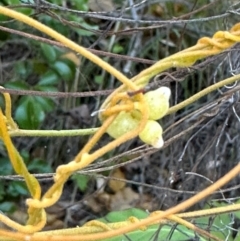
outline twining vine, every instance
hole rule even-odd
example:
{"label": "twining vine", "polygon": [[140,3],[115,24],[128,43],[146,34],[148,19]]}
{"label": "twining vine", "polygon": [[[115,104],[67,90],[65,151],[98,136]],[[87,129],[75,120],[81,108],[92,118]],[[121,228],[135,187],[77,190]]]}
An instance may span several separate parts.
{"label": "twining vine", "polygon": [[[50,28],[31,18],[10,9],[0,6],[0,13],[6,15],[31,26],[48,35],[91,61],[112,75],[123,84],[106,98],[99,111],[99,117],[102,123],[99,129],[94,130],[94,135],[74,159],[67,164],[58,167],[54,177],[54,184],[42,195],[41,188],[37,179],[29,173],[20,155],[11,141],[10,133],[20,134],[23,130],[19,130],[11,116],[11,99],[9,93],[4,93],[5,105],[4,112],[0,111],[0,135],[6,147],[12,165],[15,171],[24,178],[31,196],[26,202],[29,217],[26,225],[21,225],[0,213],[0,221],[15,231],[11,231],[0,229],[0,239],[5,240],[95,240],[105,239],[129,232],[137,229],[146,230],[148,226],[159,222],[165,218],[181,224],[193,230],[203,236],[216,240],[220,239],[188,222],[186,218],[199,215],[209,215],[227,211],[240,210],[240,204],[235,204],[225,208],[212,209],[187,213],[181,213],[181,211],[193,205],[208,196],[238,175],[240,171],[240,163],[236,166],[223,177],[207,188],[185,201],[165,211],[158,211],[154,212],[144,219],[140,220],[133,216],[123,222],[106,224],[96,220],[91,221],[82,227],[45,232],[41,232],[46,223],[46,215],[45,208],[50,207],[58,201],[61,195],[64,184],[73,173],[86,167],[97,159],[118,146],[133,138],[138,136],[146,143],[160,149],[163,143],[161,126],[156,121],[164,116],[177,111],[194,102],[203,96],[223,86],[239,80],[240,75],[236,75],[206,88],[181,103],[169,108],[168,102],[170,95],[169,90],[165,87],[164,91],[159,89],[145,94],[141,91],[149,82],[152,77],[170,68],[175,67],[179,68],[192,66],[198,60],[212,55],[216,55],[240,41],[240,24],[236,24],[230,31],[217,31],[212,38],[205,37],[200,39],[195,46],[191,47],[159,61],[134,77],[129,79],[110,65],[85,49]],[[92,153],[92,149],[106,131],[115,139],[101,148]],[[157,113],[153,113],[157,105],[153,101],[159,97],[162,104]],[[125,120],[133,124],[127,126]],[[25,135],[28,136],[28,130],[25,130]]]}

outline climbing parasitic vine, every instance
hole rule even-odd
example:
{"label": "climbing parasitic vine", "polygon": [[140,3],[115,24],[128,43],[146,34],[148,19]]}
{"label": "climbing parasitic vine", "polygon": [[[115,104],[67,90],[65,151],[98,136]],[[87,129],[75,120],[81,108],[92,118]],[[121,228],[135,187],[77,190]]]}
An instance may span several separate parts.
{"label": "climbing parasitic vine", "polygon": [[[200,214],[199,212],[181,213],[181,211],[193,205],[206,197],[238,175],[240,171],[240,163],[223,177],[209,187],[182,203],[163,212],[158,210],[142,220],[132,217],[124,222],[107,224],[94,220],[81,227],[45,232],[41,232],[46,223],[46,216],[45,209],[58,201],[61,195],[64,184],[73,173],[86,167],[97,159],[118,146],[135,137],[139,136],[142,141],[157,148],[163,146],[162,128],[156,120],[160,119],[166,115],[177,111],[192,103],[207,94],[225,85],[239,80],[239,74],[208,87],[190,98],[175,106],[169,108],[170,92],[168,88],[163,87],[145,94],[138,91],[146,86],[152,77],[172,67],[190,67],[198,60],[219,53],[240,41],[240,24],[236,24],[230,31],[219,31],[211,38],[205,37],[200,39],[196,45],[159,61],[134,77],[129,79],[110,65],[80,46],[50,28],[31,18],[10,9],[0,6],[0,13],[27,24],[43,32],[101,67],[120,81],[122,85],[109,95],[102,105],[99,111],[99,118],[102,124],[82,150],[77,155],[74,159],[67,164],[59,166],[56,171],[53,184],[42,196],[40,186],[37,179],[29,173],[19,153],[11,142],[10,133],[13,132],[17,135],[20,131],[11,116],[11,100],[9,94],[4,93],[5,107],[4,112],[0,111],[0,135],[6,147],[12,165],[15,171],[24,178],[31,196],[26,202],[28,209],[28,220],[26,225],[21,225],[13,221],[4,215],[0,213],[0,221],[15,231],[0,230],[0,240],[98,240],[112,237],[139,229],[146,230],[148,225],[152,225],[166,219],[182,224],[204,236],[216,240],[220,240],[205,231],[184,220]],[[92,153],[92,149],[106,131],[114,140]],[[239,210],[239,204],[229,206],[229,211]],[[201,215],[212,214],[211,210],[202,210]],[[221,213],[223,209],[214,209],[214,213]]]}

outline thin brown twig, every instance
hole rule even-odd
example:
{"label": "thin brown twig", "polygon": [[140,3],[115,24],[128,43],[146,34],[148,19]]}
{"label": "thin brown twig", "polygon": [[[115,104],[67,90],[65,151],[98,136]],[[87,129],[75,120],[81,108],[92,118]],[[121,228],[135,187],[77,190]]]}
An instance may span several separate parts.
{"label": "thin brown twig", "polygon": [[102,90],[96,91],[78,92],[46,92],[30,90],[17,90],[6,88],[2,89],[1,87],[0,92],[1,93],[8,93],[14,95],[22,95],[41,96],[47,97],[62,98],[70,98],[68,97],[80,98],[84,97],[109,95],[114,90]]}
{"label": "thin brown twig", "polygon": [[[149,65],[156,63],[156,61],[145,59],[135,57],[131,57],[123,55],[117,54],[112,53],[99,50],[91,49],[92,48],[87,48],[89,51],[100,56],[105,56],[119,59],[124,60],[130,60],[136,62],[147,64],[151,64]],[[7,28],[7,27],[0,26],[0,30],[25,37],[38,41],[56,46],[66,48],[64,45],[56,41],[41,37],[24,32]]]}
{"label": "thin brown twig", "polygon": [[[207,22],[218,19],[221,19],[225,17],[227,17],[232,14],[231,13],[226,11],[225,13],[214,16],[199,18],[187,20],[183,19],[161,20],[135,20],[130,18],[124,17],[119,18],[119,13],[113,12],[109,13],[109,12],[98,13],[100,12],[88,12],[71,9],[64,7],[59,6],[55,4],[52,4],[46,1],[40,1],[45,4],[40,6],[42,7],[41,8],[58,10],[68,12],[74,13],[80,16],[84,17],[88,17],[105,20],[113,21],[117,21],[129,23],[135,23],[152,25],[159,24],[166,24],[179,24],[192,23],[203,22],[207,21]],[[17,8],[21,7],[36,8],[36,4],[23,4],[19,5],[13,5],[7,6],[10,8]],[[239,11],[239,9],[235,9],[235,11]],[[184,18],[186,17],[184,14]]]}

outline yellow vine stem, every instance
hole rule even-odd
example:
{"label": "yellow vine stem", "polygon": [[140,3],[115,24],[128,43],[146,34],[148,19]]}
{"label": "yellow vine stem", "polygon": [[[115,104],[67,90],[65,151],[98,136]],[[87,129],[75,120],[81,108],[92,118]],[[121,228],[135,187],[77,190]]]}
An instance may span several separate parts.
{"label": "yellow vine stem", "polygon": [[[12,113],[11,106],[11,98],[9,94],[7,93],[3,93],[4,98],[5,102],[5,115],[7,123],[8,126],[10,130],[14,130],[18,129],[17,125],[16,124],[12,118],[11,111]],[[1,85],[0,88],[4,89]]]}
{"label": "yellow vine stem", "polygon": [[33,27],[46,34],[55,39],[63,44],[67,47],[80,54],[111,74],[115,77],[131,90],[137,90],[136,85],[132,83],[129,79],[120,72],[118,71],[109,64],[97,56],[93,54],[86,49],[80,46],[62,35],[52,29],[41,23],[23,14],[7,8],[2,6],[0,6],[0,13],[7,16],[11,17],[17,20]]}
{"label": "yellow vine stem", "polygon": [[[4,230],[0,230],[0,235],[3,235],[5,237],[14,237],[18,240],[44,241],[59,241],[63,240],[68,241],[91,241],[100,240],[124,234],[143,227],[160,222],[160,220],[166,218],[175,213],[178,213],[188,208],[194,204],[205,198],[210,195],[215,191],[220,188],[231,180],[240,173],[240,163],[228,173],[213,184],[204,190],[180,204],[163,212],[157,213],[143,220],[139,220],[139,222],[133,223],[115,230],[111,230],[92,234],[78,234],[78,228],[67,230],[62,230],[57,233],[58,231],[54,231],[54,235],[47,236],[47,232],[41,232],[34,234],[24,234],[17,232],[13,234],[13,233]],[[209,210],[202,210],[200,214],[203,215],[212,214],[218,210],[214,208],[212,213],[210,208]],[[234,211],[239,209],[239,205],[231,205],[225,210],[230,211]],[[194,217],[199,215],[199,211],[191,212],[190,216]],[[179,214],[186,217],[187,213],[185,215]],[[223,206],[221,210],[223,213]]]}
{"label": "yellow vine stem", "polygon": [[[213,208],[206,210],[200,210],[192,212],[179,213],[175,215],[169,215],[167,218],[170,220],[174,220],[171,218],[178,217],[182,219],[193,219],[205,216],[215,215],[232,212],[237,211],[240,209],[240,204],[232,204],[232,205],[221,207]],[[96,233],[101,232],[103,228],[100,227],[96,225],[91,225],[91,227],[89,227],[88,223],[81,227],[67,229],[57,230],[38,232],[34,234],[34,236],[53,235],[60,234],[67,235],[70,229],[71,233],[78,234],[83,234]],[[105,224],[106,225],[108,225],[109,229],[118,229],[122,227],[127,226],[132,223],[129,219],[125,221]],[[163,220],[155,222],[155,224],[163,223],[164,224],[170,222],[167,220],[163,219]],[[152,216],[159,214],[164,211],[156,211],[150,214]]]}
{"label": "yellow vine stem", "polygon": [[[188,228],[199,234],[212,240],[219,241],[221,241],[222,240],[217,237],[216,237],[208,232],[202,229],[187,221],[183,219],[176,215],[170,215],[166,217],[166,218],[170,220],[180,224],[183,225]],[[157,211],[150,215],[152,216],[157,215],[163,213],[163,211]]]}
{"label": "yellow vine stem", "polygon": [[[51,137],[76,136],[92,135],[100,128],[89,128],[91,129],[87,129],[65,130],[58,130],[60,131],[54,130],[27,130],[17,129],[9,130],[9,134],[13,137],[18,136],[31,136],[46,137],[44,136]],[[207,87],[196,94],[194,95],[174,106],[170,107],[166,115],[169,115],[174,113],[181,109],[182,109],[198,100],[209,93],[218,89],[224,86],[240,80],[240,74],[234,76],[218,82],[208,87]],[[111,111],[111,107],[107,109],[104,113],[104,115],[111,115],[108,113],[113,113],[119,111],[121,111],[123,107],[122,106],[116,106]],[[130,111],[133,107],[129,105],[125,105],[127,106],[124,106],[124,110],[126,110]]]}
{"label": "yellow vine stem", "polygon": [[[64,241],[67,235],[78,234],[82,234],[84,235],[92,233],[98,233],[103,231],[103,227],[96,225],[89,226],[88,223],[81,227],[58,230],[38,232],[33,235],[30,239],[29,235],[19,233],[15,233],[14,240],[26,240],[28,237],[31,241],[44,240],[42,237],[45,237],[48,241],[47,236],[60,236],[61,234]],[[228,206],[222,207],[213,208],[206,210],[201,210],[192,212],[180,213],[175,215],[171,215],[166,218],[173,221],[174,217],[178,217],[182,219],[192,219],[204,216],[216,215],[219,214],[232,212],[240,210],[240,204],[233,204]],[[113,230],[121,228],[132,224],[132,221],[128,220],[114,223],[102,224],[109,227],[104,229]],[[9,240],[13,240],[12,232],[0,229],[0,240],[8,241]],[[168,223],[169,221],[164,219],[155,223],[157,224],[161,223],[162,224]],[[153,216],[163,211],[156,211],[150,215]],[[90,220],[90,225],[92,222]],[[6,239],[8,237],[11,239]]]}
{"label": "yellow vine stem", "polygon": [[[14,129],[9,130],[9,132],[10,136],[14,137],[21,136],[31,136],[46,137],[44,136],[51,137],[75,136],[93,135],[92,134],[96,133],[96,131],[100,128],[90,128],[88,129],[64,130],[30,130]],[[196,94],[194,95],[174,106],[170,107],[166,115],[169,115],[174,113],[181,109],[182,109],[198,100],[209,93],[218,89],[224,86],[240,80],[240,74],[234,76],[218,82],[208,87],[207,87]],[[104,112],[104,115],[111,115],[108,113],[114,113],[115,109],[111,110],[111,107]],[[124,110],[131,110],[133,106],[127,105],[125,107],[124,105]],[[123,107],[122,106],[115,106],[116,110],[117,111],[121,111]]]}
{"label": "yellow vine stem", "polygon": [[200,91],[194,95],[185,100],[178,104],[174,106],[170,107],[166,115],[169,115],[176,112],[181,109],[195,102],[202,97],[224,86],[224,85],[228,85],[234,82],[240,81],[240,74],[239,74],[218,82]]}
{"label": "yellow vine stem", "polygon": [[[33,198],[39,199],[41,195],[41,189],[39,184],[37,180],[34,176],[29,173],[21,157],[13,145],[9,136],[6,125],[4,116],[0,108],[0,135],[7,149],[9,157],[11,161],[13,167],[17,174],[23,176],[26,182],[28,189],[30,193]],[[31,215],[26,226],[19,225],[19,224],[11,220],[0,212],[0,221],[13,228],[22,232],[32,232],[33,229],[35,232],[42,229],[46,223],[46,216],[45,211],[41,209],[37,210],[31,207],[29,207],[28,211]]]}
{"label": "yellow vine stem", "polygon": [[125,134],[119,138],[109,143],[100,149],[89,155],[89,153],[95,143],[99,140],[116,116],[116,114],[107,118],[103,124],[81,151],[74,159],[74,160],[65,165],[62,165],[57,168],[55,177],[54,178],[55,183],[53,185],[43,196],[42,200],[32,199],[27,199],[27,204],[32,207],[38,208],[42,208],[53,205],[59,198],[59,194],[61,194],[57,192],[63,187],[64,183],[67,179],[73,172],[81,169],[87,166],[94,161],[109,151],[115,148],[120,144],[124,142],[133,138],[133,136],[137,136],[145,126],[148,117],[148,113],[142,95],[139,96],[142,108],[140,110],[142,114],[142,118],[138,128],[130,132]]}
{"label": "yellow vine stem", "polygon": [[[49,237],[44,236],[34,236],[34,234],[23,234],[23,232],[28,233],[32,233],[38,231],[44,226],[46,219],[44,208],[52,205],[58,200],[61,194],[64,183],[74,171],[81,169],[85,167],[107,152],[113,149],[117,146],[138,135],[144,127],[148,118],[148,112],[142,94],[138,94],[134,97],[134,101],[137,101],[142,117],[140,124],[136,129],[111,142],[102,148],[90,154],[91,150],[117,115],[117,113],[125,108],[128,110],[132,108],[131,104],[127,103],[126,107],[115,107],[116,102],[113,98],[119,99],[122,105],[128,98],[125,93],[120,93],[126,90],[135,91],[145,86],[152,77],[165,70],[172,67],[188,67],[194,64],[198,60],[205,57],[219,53],[225,49],[230,47],[236,42],[240,42],[240,24],[236,24],[229,32],[221,31],[215,33],[212,39],[205,37],[199,40],[196,45],[160,61],[151,67],[145,70],[130,80],[121,73],[99,58],[60,34],[46,26],[22,14],[0,6],[0,13],[9,16],[27,24],[49,35],[73,50],[79,53],[111,74],[124,84],[107,98],[102,107],[109,115],[104,122],[101,128],[95,133],[93,137],[76,157],[73,161],[65,165],[58,167],[54,180],[55,182],[49,190],[41,197],[41,189],[36,179],[28,173],[24,165],[20,156],[12,144],[5,123],[3,114],[0,113],[0,121],[1,135],[6,146],[12,163],[17,173],[21,175],[25,178],[27,185],[33,198],[27,200],[29,217],[29,220],[26,226],[22,226],[10,220],[3,215],[0,215],[3,222],[13,228],[21,232],[12,232],[0,230],[0,234],[17,240],[63,240],[63,236],[57,234]],[[67,231],[68,235],[64,236],[64,240],[96,240],[103,239],[126,233],[145,226],[158,222],[164,218],[181,211],[189,207],[203,199],[235,177],[240,171],[240,163],[227,174],[212,185],[193,197],[178,205],[164,212],[158,213],[150,217],[117,230],[110,230],[95,234],[79,235],[72,234],[71,231]],[[178,219],[178,223],[183,221]],[[110,107],[110,111],[106,110]],[[6,115],[10,116],[8,112]]]}
{"label": "yellow vine stem", "polygon": [[[159,61],[150,67],[144,70],[130,80],[134,82],[141,88],[148,84],[148,83],[151,78],[167,69],[174,67],[189,67],[193,65],[196,61],[209,56],[218,54],[224,50],[233,46],[235,43],[240,42],[240,22],[231,28],[229,32],[227,31],[219,31],[214,34],[212,38],[206,37],[199,39],[196,45],[187,49],[165,58]],[[126,86],[121,86],[112,93],[112,94],[108,96],[102,105],[102,109],[107,107],[111,99],[115,94],[126,90]]]}
{"label": "yellow vine stem", "polygon": [[[163,224],[168,222],[171,221],[181,224],[190,229],[208,238],[211,238],[212,240],[221,241],[221,240],[214,236],[204,230],[197,227],[191,223],[185,220],[184,220],[178,216],[174,215],[170,215],[166,218],[169,220],[160,220],[163,221],[157,224],[163,223]],[[97,221],[93,220],[85,224],[84,227],[93,227],[98,229],[98,232],[109,231],[113,229],[119,229],[121,226],[118,225],[123,225],[124,222],[115,223],[112,225],[107,224]],[[133,217],[129,217],[127,221],[126,221],[130,226],[133,222],[134,223],[141,221],[137,218],[132,216]],[[153,213],[150,215],[155,215],[158,213],[163,212],[161,211],[157,211]],[[145,226],[144,227],[140,227],[141,230],[144,231],[147,229]],[[45,232],[46,235],[48,235],[51,233]],[[74,231],[77,231],[79,234],[79,230],[75,229]],[[92,233],[92,230],[88,230],[91,231]],[[34,235],[37,236],[38,234]],[[63,234],[65,233],[60,233]]]}
{"label": "yellow vine stem", "polygon": [[[214,34],[212,39],[207,37],[204,37],[199,40],[196,45],[159,61],[155,64],[134,77],[131,80],[137,84],[138,88],[144,87],[153,76],[171,67],[188,67],[194,64],[197,60],[211,55],[215,55],[230,47],[237,42],[240,42],[240,24],[238,23],[231,28],[229,32],[225,31],[219,31]],[[105,110],[109,103],[109,102],[115,94],[127,89],[125,87],[130,88],[134,85],[127,84],[127,78],[98,57],[92,54],[85,49],[79,46],[68,39],[36,21],[24,15],[0,6],[0,13],[10,16],[26,23],[48,34],[72,49],[76,51],[100,66],[120,80],[124,85],[115,90],[104,102],[101,108]],[[47,131],[38,131],[18,130],[10,132],[14,136],[24,136],[29,134],[31,136],[49,136]],[[73,131],[52,131],[52,135],[57,136],[69,135],[74,136],[76,132],[82,134],[81,130]],[[86,133],[92,134],[92,129],[83,131],[83,134]],[[188,104],[185,101],[181,106]],[[170,109],[172,114],[174,109]],[[100,119],[102,114],[100,113]]]}
{"label": "yellow vine stem", "polygon": [[80,136],[91,135],[95,133],[99,128],[90,128],[86,129],[81,129],[63,130],[29,130],[19,129],[9,130],[9,133],[11,137],[56,137],[75,136]]}
{"label": "yellow vine stem", "polygon": [[[110,116],[105,122],[101,128],[97,131],[93,137],[73,161],[66,165],[60,166],[57,170],[55,178],[55,182],[53,185],[45,194],[40,201],[39,197],[33,197],[33,199],[28,199],[27,202],[30,212],[29,211],[30,220],[35,220],[37,216],[36,216],[32,210],[43,210],[43,208],[50,206],[56,202],[60,197],[64,183],[73,172],[88,165],[95,160],[110,150],[132,138],[138,135],[143,129],[147,121],[148,117],[148,112],[142,94],[138,94],[136,98],[139,102],[139,106],[141,106],[140,111],[142,115],[142,119],[137,129],[130,132],[118,139],[113,141],[99,150],[92,154],[88,154],[89,152],[106,130],[110,123],[113,121],[117,114]],[[46,26],[22,14],[6,8],[0,6],[0,13],[14,18],[29,25],[34,27],[39,30],[45,33],[66,45],[71,49],[79,53],[110,73],[120,80],[126,86],[132,91],[137,90],[137,86],[122,74],[108,64],[78,45]],[[24,232],[34,232],[37,230],[32,228],[32,231],[28,229],[24,230]],[[23,226],[20,230],[18,226],[14,228],[22,232]]]}
{"label": "yellow vine stem", "polygon": [[[57,170],[55,179],[55,183],[45,194],[40,201],[40,187],[37,181],[33,176],[28,173],[26,168],[20,156],[14,148],[11,142],[7,129],[3,114],[0,111],[1,135],[6,146],[11,160],[16,172],[24,177],[30,191],[34,199],[28,199],[27,203],[29,206],[29,224],[33,223],[36,226],[29,225],[23,226],[16,223],[4,216],[0,214],[0,221],[13,228],[20,232],[27,233],[33,233],[42,229],[46,222],[46,217],[45,212],[43,208],[50,206],[56,202],[60,197],[64,183],[72,173],[74,171],[84,167],[88,165],[102,155],[116,147],[120,143],[132,138],[133,135],[137,135],[144,127],[148,117],[148,112],[144,102],[143,96],[141,94],[139,97],[140,109],[139,109],[142,113],[143,118],[139,126],[134,130],[128,133],[117,140],[114,141],[105,146],[101,149],[92,154],[93,155],[85,153],[90,150],[93,146],[90,141],[83,150],[83,155],[79,154],[75,159],[75,160],[66,165],[60,166]],[[115,116],[113,115],[107,119],[99,130],[92,139],[93,142],[97,142],[111,122],[114,120]],[[81,160],[81,162],[77,162]]]}
{"label": "yellow vine stem", "polygon": [[[66,165],[60,166],[57,170],[55,179],[55,183],[44,195],[40,201],[38,196],[28,200],[27,201],[30,210],[35,208],[41,210],[46,207],[50,206],[56,202],[59,198],[62,192],[62,189],[65,182],[72,173],[74,171],[84,167],[88,165],[98,157],[101,156],[110,150],[139,134],[144,127],[146,123],[148,116],[147,109],[143,100],[142,93],[139,96],[139,101],[142,105],[141,111],[143,116],[142,120],[138,128],[135,130],[110,143],[100,150],[96,152],[93,155],[87,154],[104,133],[109,124],[113,121],[116,116],[112,116],[108,118],[104,125],[100,128],[89,142],[85,147],[73,161]],[[59,41],[63,43],[70,48],[78,52],[100,66],[107,71],[112,74],[126,85],[129,89],[133,90],[137,90],[137,87],[132,83],[123,75],[117,71],[108,64],[104,62],[99,58],[89,52],[83,48],[77,45],[63,36],[57,33],[51,29],[28,17],[24,15],[0,6],[0,11],[1,13],[12,17],[30,25],[51,36]],[[34,232],[37,230],[32,228],[31,230],[21,227],[15,225],[14,228],[22,232]],[[30,218],[34,219],[30,211]],[[80,162],[80,165],[77,163]]]}

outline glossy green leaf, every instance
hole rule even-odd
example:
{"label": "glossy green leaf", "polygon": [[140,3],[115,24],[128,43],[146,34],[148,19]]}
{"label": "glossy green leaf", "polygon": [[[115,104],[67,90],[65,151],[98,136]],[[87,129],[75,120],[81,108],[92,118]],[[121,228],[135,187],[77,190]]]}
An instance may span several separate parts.
{"label": "glossy green leaf", "polygon": [[52,67],[59,75],[64,81],[71,81],[69,80],[73,79],[73,74],[71,69],[65,62],[61,61],[59,61],[55,62],[52,66]]}
{"label": "glossy green leaf", "polygon": [[14,197],[16,197],[20,195],[25,195],[25,196],[29,195],[29,193],[25,183],[20,181],[12,181],[8,186],[7,192],[9,196],[10,195]]}
{"label": "glossy green leaf", "polygon": [[74,29],[76,32],[77,33],[81,36],[91,36],[95,35],[94,31],[89,31],[92,30],[99,30],[99,26],[97,25],[93,25],[86,23],[86,22],[83,18],[79,18],[81,17],[75,15],[71,15],[70,17],[69,15],[70,20],[76,22],[77,24],[78,22],[81,27],[75,28]]}
{"label": "glossy green leaf", "polygon": [[124,50],[123,46],[119,45],[120,44],[115,44],[113,47],[112,52],[118,54],[118,53],[122,53]]}
{"label": "glossy green leaf", "polygon": [[84,29],[78,28],[76,29],[75,27],[75,31],[81,36],[87,36],[89,37],[95,35],[94,31],[89,31],[92,30],[97,30],[100,28],[96,25],[90,25],[85,22],[81,22],[81,26],[85,28]]}
{"label": "glossy green leaf", "polygon": [[103,76],[101,75],[95,75],[94,77],[94,81],[96,84],[100,84],[99,85],[103,83]]}
{"label": "glossy green leaf", "polygon": [[51,63],[55,62],[57,57],[56,52],[53,46],[43,43],[42,42],[40,46],[44,56],[47,60]]}
{"label": "glossy green leaf", "polygon": [[[10,18],[8,16],[0,14],[0,22],[9,20]],[[2,30],[1,33],[4,33]]]}
{"label": "glossy green leaf", "polygon": [[30,160],[30,156],[29,152],[25,150],[21,150],[20,153],[20,155],[23,159],[26,165],[27,164],[28,164]]}
{"label": "glossy green leaf", "polygon": [[30,172],[37,173],[49,173],[53,171],[50,165],[45,161],[41,159],[37,158],[36,158],[30,162],[29,163],[27,167]]}
{"label": "glossy green leaf", "polygon": [[13,174],[13,169],[11,163],[8,158],[4,158],[4,157],[0,159],[1,166],[0,171],[0,175],[4,176],[5,175],[9,175]]}
{"label": "glossy green leaf", "polygon": [[34,4],[35,3],[34,0],[21,0],[22,3],[27,4]]}
{"label": "glossy green leaf", "polygon": [[43,109],[39,103],[37,103],[35,97],[34,100],[30,101],[28,104],[28,117],[30,118],[31,128],[32,129],[38,129],[39,126],[44,119],[45,118],[45,114]]}
{"label": "glossy green leaf", "polygon": [[33,89],[40,91],[49,92],[57,92],[58,91],[57,87],[55,87],[51,85],[41,85],[43,86],[39,85],[41,86],[37,86]]}
{"label": "glossy green leaf", "polygon": [[27,112],[27,100],[26,102],[20,103],[16,109],[15,114],[15,119],[17,122],[20,128],[23,128],[28,129],[30,126],[30,124]]}
{"label": "glossy green leaf", "polygon": [[44,111],[48,112],[53,110],[55,106],[55,104],[53,100],[49,98],[39,96],[35,96],[34,98],[39,105],[41,105],[41,107]]}
{"label": "glossy green leaf", "polygon": [[58,75],[53,71],[52,70],[48,70],[46,73],[41,76],[39,82],[38,81],[38,86],[54,85],[58,83],[60,79]]}
{"label": "glossy green leaf", "polygon": [[8,0],[6,1],[8,5],[11,5],[20,4],[20,1],[18,0]]}
{"label": "glossy green leaf", "polygon": [[81,191],[85,191],[86,190],[89,179],[90,178],[86,175],[78,174],[76,174],[72,176],[72,181],[73,179]]}
{"label": "glossy green leaf", "polygon": [[[227,238],[228,241],[233,241],[233,238],[231,234],[232,232],[232,230],[226,227],[230,227],[233,224],[232,219],[232,218],[230,215],[230,213],[225,213],[223,214],[217,215],[212,217],[211,221],[211,225],[209,227],[209,217],[205,217],[197,218],[194,222],[196,225],[197,226],[203,229],[208,229],[211,234],[219,238],[220,239],[224,240]],[[228,205],[230,205],[229,204],[217,202],[211,202],[211,204],[215,207],[222,207]],[[204,209],[212,208],[209,205],[205,205]]]}
{"label": "glossy green leaf", "polygon": [[18,8],[18,11],[24,14],[29,16],[30,15],[35,12],[34,11],[34,10],[30,8],[26,8],[22,7],[24,8]]}
{"label": "glossy green leaf", "polygon": [[38,103],[34,97],[30,96],[25,96],[18,106],[15,112],[15,118],[20,128],[27,129],[37,129],[42,121],[44,120],[45,116],[45,114],[43,109],[39,103]]}
{"label": "glossy green leaf", "polygon": [[173,226],[164,225],[162,227],[158,225],[154,225],[149,227],[145,231],[139,230],[115,237],[107,239],[101,240],[104,241],[130,241],[128,240],[135,241],[186,241],[191,240],[206,241],[208,240],[196,234],[192,231],[188,229],[184,226],[178,225],[177,227],[173,225]]}
{"label": "glossy green leaf", "polygon": [[29,89],[29,85],[24,81],[22,81],[18,80],[20,81],[16,81],[10,82],[12,81],[7,82],[4,86],[6,88],[14,89],[18,90],[16,89],[23,90],[27,90]]}
{"label": "glossy green leaf", "polygon": [[14,69],[15,73],[16,73],[22,77],[24,77],[28,75],[28,70],[25,64],[25,63],[26,62],[20,61],[15,64]]}
{"label": "glossy green leaf", "polygon": [[16,206],[14,202],[6,201],[4,201],[4,202],[0,204],[0,210],[3,212],[11,213],[15,211],[16,210]]}
{"label": "glossy green leaf", "polygon": [[20,128],[25,129],[31,129],[31,124],[27,115],[27,107],[26,107],[22,105],[20,106],[18,106],[15,113],[15,118]]}
{"label": "glossy green leaf", "polygon": [[72,0],[72,4],[74,5],[77,10],[86,11],[88,11],[88,4],[87,6],[88,0]]}
{"label": "glossy green leaf", "polygon": [[119,222],[127,220],[129,217],[133,216],[139,219],[142,219],[148,217],[149,214],[141,209],[132,208],[130,209],[119,211],[115,211],[108,213],[105,217],[100,219],[100,221],[106,222]]}
{"label": "glossy green leaf", "polygon": [[21,79],[25,80],[28,76],[34,73],[34,67],[33,69],[34,63],[30,60],[26,60],[24,61],[19,61],[14,65],[14,69],[16,76],[16,77],[18,80],[20,76],[21,78]]}
{"label": "glossy green leaf", "polygon": [[[199,241],[205,241],[207,240],[199,236],[191,230],[187,229],[185,226],[179,225],[165,225],[154,225],[150,226],[144,231],[139,229],[129,233],[108,239],[104,239],[104,241],[130,241],[128,240],[135,241],[155,241],[153,240],[164,241],[166,240],[171,241],[190,240],[197,237]],[[99,221],[110,222],[119,222],[127,220],[129,217],[133,216],[139,219],[146,218],[149,214],[143,210],[132,208],[134,209],[130,209],[122,211],[115,211],[108,214],[103,218],[99,219]]]}

